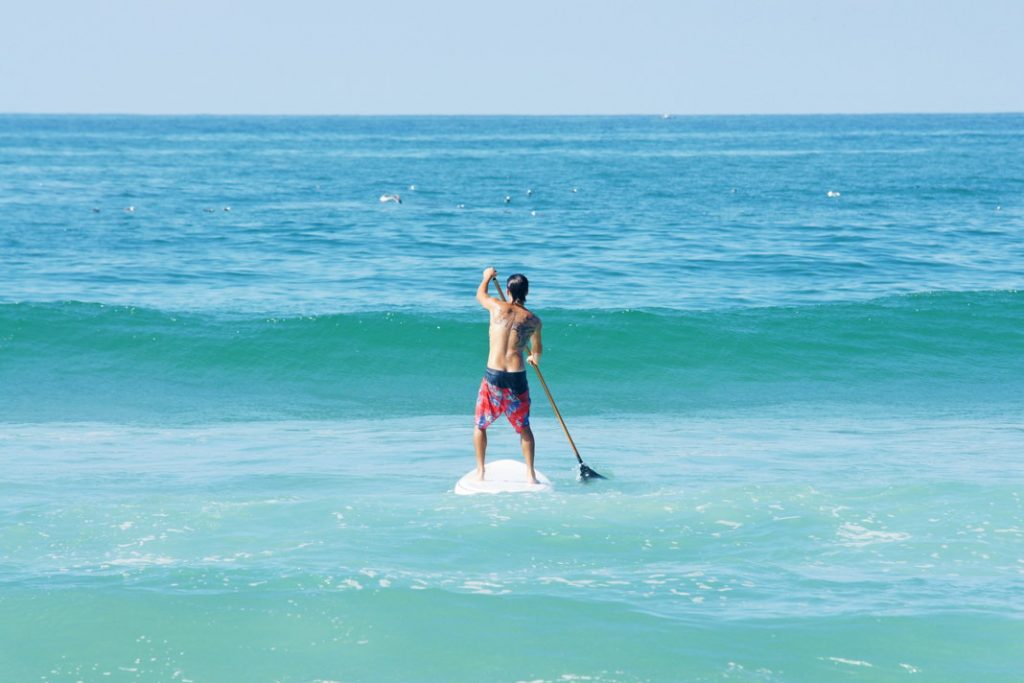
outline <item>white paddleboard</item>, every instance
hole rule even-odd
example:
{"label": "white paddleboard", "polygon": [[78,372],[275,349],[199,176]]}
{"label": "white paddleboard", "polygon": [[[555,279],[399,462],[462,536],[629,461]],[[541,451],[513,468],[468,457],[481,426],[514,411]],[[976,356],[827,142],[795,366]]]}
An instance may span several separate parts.
{"label": "white paddleboard", "polygon": [[535,475],[540,484],[530,484],[526,482],[527,472],[525,462],[520,460],[503,459],[487,462],[485,466],[485,479],[481,481],[477,480],[475,468],[459,479],[454,488],[455,493],[460,495],[510,493],[549,492],[553,490],[553,486],[548,478],[540,472],[535,470]]}

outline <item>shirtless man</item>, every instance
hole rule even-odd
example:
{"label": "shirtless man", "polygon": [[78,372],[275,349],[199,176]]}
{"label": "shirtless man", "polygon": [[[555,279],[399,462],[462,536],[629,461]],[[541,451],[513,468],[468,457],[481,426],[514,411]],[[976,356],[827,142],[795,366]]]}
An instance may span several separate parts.
{"label": "shirtless man", "polygon": [[530,400],[523,355],[525,349],[528,355],[525,361],[537,366],[542,352],[541,320],[524,306],[529,287],[527,278],[520,274],[511,275],[507,281],[507,302],[492,298],[488,293],[489,281],[497,275],[493,268],[486,268],[476,294],[477,301],[490,312],[489,341],[489,353],[485,374],[478,393],[475,416],[474,441],[478,478],[484,480],[487,441],[486,428],[504,413],[520,437],[522,451],[527,467],[527,482],[537,484],[534,467],[535,442],[529,423]]}

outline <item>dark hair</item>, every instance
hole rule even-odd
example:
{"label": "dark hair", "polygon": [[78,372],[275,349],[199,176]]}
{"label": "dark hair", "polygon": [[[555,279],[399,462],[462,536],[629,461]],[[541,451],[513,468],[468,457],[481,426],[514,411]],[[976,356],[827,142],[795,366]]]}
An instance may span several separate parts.
{"label": "dark hair", "polygon": [[507,282],[507,288],[514,303],[524,304],[530,286],[527,279],[524,275],[516,273],[508,277]]}

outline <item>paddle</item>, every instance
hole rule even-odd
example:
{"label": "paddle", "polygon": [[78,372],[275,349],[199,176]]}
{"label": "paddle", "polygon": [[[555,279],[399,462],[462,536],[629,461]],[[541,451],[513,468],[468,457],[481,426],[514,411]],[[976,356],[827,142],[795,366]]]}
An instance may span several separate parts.
{"label": "paddle", "polygon": [[[603,475],[599,474],[584,463],[553,397],[543,376],[537,364],[533,362],[530,363],[536,372],[544,390],[552,406],[554,412],[566,436],[578,462],[578,480],[585,482],[591,479],[607,479]],[[492,277],[500,298],[503,302],[507,302],[505,295],[496,277]]]}

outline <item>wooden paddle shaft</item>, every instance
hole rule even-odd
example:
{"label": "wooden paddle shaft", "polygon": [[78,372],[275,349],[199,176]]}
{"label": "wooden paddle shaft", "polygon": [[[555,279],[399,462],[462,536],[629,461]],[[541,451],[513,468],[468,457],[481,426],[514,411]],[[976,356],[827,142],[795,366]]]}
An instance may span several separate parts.
{"label": "wooden paddle shaft", "polygon": [[531,363],[535,370],[541,382],[543,388],[551,404],[555,414],[561,426],[580,465],[583,465],[583,461],[563,419],[552,395],[537,364]]}
{"label": "wooden paddle shaft", "polygon": [[[564,420],[537,364],[531,363],[535,370],[541,382],[543,389],[551,404],[554,412],[580,465],[583,465],[583,461],[567,427]],[[502,302],[507,301],[504,293],[496,276],[491,276]]]}

